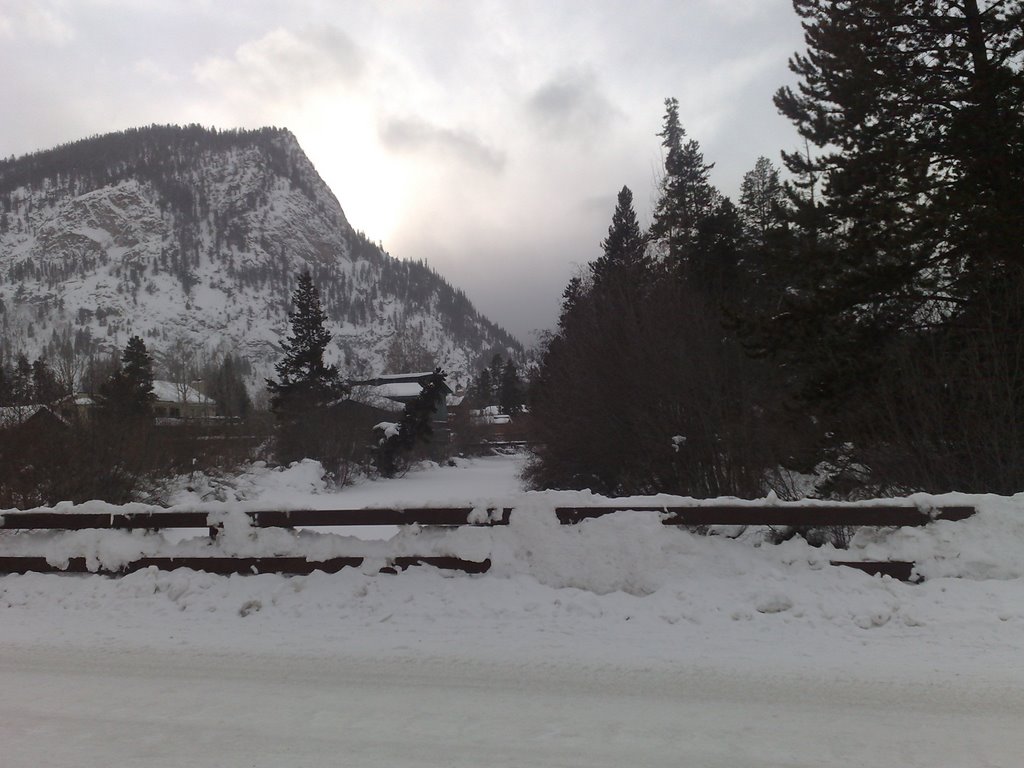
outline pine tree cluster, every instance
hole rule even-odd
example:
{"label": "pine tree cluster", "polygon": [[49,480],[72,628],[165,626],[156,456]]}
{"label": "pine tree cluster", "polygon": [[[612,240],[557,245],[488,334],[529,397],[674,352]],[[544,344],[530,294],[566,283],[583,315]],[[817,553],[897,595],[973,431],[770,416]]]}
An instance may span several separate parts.
{"label": "pine tree cluster", "polygon": [[602,254],[566,287],[558,330],[548,339],[531,398],[544,446],[529,473],[537,486],[597,489],[611,494],[665,489],[694,495],[792,493],[784,479],[837,456],[860,469],[860,493],[959,490],[1016,492],[1024,486],[1024,374],[1024,176],[1024,2],[971,0],[794,0],[809,49],[790,60],[799,83],[779,90],[774,101],[806,142],[802,150],[782,153],[788,180],[764,157],[744,176],[738,206],[714,189],[700,145],[681,126],[678,101],[667,99],[661,136],[666,167],[645,247],[627,188],[621,191]]}

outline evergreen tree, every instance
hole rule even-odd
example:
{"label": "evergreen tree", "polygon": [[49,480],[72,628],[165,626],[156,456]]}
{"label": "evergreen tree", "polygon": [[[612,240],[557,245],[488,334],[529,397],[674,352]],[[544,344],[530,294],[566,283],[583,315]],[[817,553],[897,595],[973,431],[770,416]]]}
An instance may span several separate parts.
{"label": "evergreen tree", "polygon": [[267,379],[267,387],[271,394],[271,409],[280,415],[291,410],[305,410],[323,405],[339,396],[342,390],[337,367],[324,363],[324,352],[332,337],[324,326],[327,318],[310,274],[307,270],[300,275],[297,287],[292,297],[293,309],[288,315],[292,333],[282,345],[284,357],[275,365],[279,380]]}
{"label": "evergreen tree", "polygon": [[219,360],[212,361],[204,367],[202,379],[205,393],[216,401],[218,414],[229,419],[244,419],[248,417],[252,404],[244,380],[243,371],[246,367],[245,360],[230,354],[226,354]]}
{"label": "evergreen tree", "polygon": [[662,131],[658,135],[662,137],[665,156],[661,195],[657,204],[651,229],[652,238],[662,244],[671,263],[685,271],[690,262],[697,258],[696,249],[700,224],[712,211],[720,196],[709,180],[709,172],[714,164],[706,164],[698,142],[694,140],[683,143],[686,133],[680,122],[677,99],[668,97],[665,101],[666,112]]}
{"label": "evergreen tree", "polygon": [[221,412],[225,417],[244,419],[248,417],[252,404],[242,374],[241,362],[233,355],[225,355],[216,378],[217,388],[222,398]]}
{"label": "evergreen tree", "polygon": [[746,240],[741,217],[736,207],[728,197],[720,197],[714,207],[701,221],[698,227],[696,250],[698,256],[691,265],[689,275],[694,287],[715,302],[721,304],[733,299],[739,290],[737,283],[739,263],[746,246]]}
{"label": "evergreen tree", "polygon": [[118,366],[100,388],[99,394],[103,400],[104,413],[116,418],[142,418],[150,415],[152,403],[156,397],[153,391],[153,361],[142,338],[138,336],[132,336],[125,347]]}
{"label": "evergreen tree", "polygon": [[763,247],[768,239],[772,230],[780,226],[785,206],[785,195],[779,171],[768,158],[762,156],[757,159],[753,168],[744,175],[741,185],[739,208],[746,236],[756,247]]}
{"label": "evergreen tree", "polygon": [[591,266],[595,285],[600,286],[615,280],[625,279],[634,281],[649,269],[650,263],[646,253],[647,239],[640,226],[633,205],[633,194],[625,185],[618,194],[616,206],[607,237],[601,244],[604,253],[593,262]]}
{"label": "evergreen tree", "polygon": [[489,396],[489,406],[495,404],[498,398],[504,367],[504,358],[500,353],[496,353],[492,358],[489,368],[488,377],[490,385]]}
{"label": "evergreen tree", "polygon": [[0,407],[13,405],[12,379],[12,374],[8,366],[0,362]]}
{"label": "evergreen tree", "polygon": [[534,487],[589,489],[606,494],[673,492],[700,496],[755,493],[765,464],[750,459],[754,444],[745,428],[753,413],[743,392],[748,382],[738,350],[723,348],[721,327],[705,296],[694,290],[692,280],[661,272],[647,261],[628,190],[621,191],[602,253],[583,277],[572,280],[565,292],[558,330],[548,338],[528,399],[540,446],[526,473]]}
{"label": "evergreen tree", "polygon": [[790,67],[802,80],[797,90],[782,88],[776,95],[776,104],[820,154],[785,153],[786,164],[797,177],[822,176],[824,183],[824,225],[835,248],[808,254],[807,265],[815,268],[807,286],[809,308],[831,305],[826,315],[854,337],[870,330],[883,336],[916,327],[932,318],[951,317],[950,304],[961,305],[986,289],[992,276],[1001,283],[1009,266],[1024,267],[1024,78],[1020,55],[1024,26],[1024,3],[994,2],[981,9],[977,0],[954,4],[939,0],[795,1],[811,51],[793,58]]}
{"label": "evergreen tree", "polygon": [[331,336],[324,326],[326,318],[310,274],[307,270],[300,276],[293,297],[293,311],[289,313],[292,333],[283,344],[284,357],[276,366],[278,380],[267,379],[267,387],[271,395],[271,408],[277,418],[276,448],[279,460],[285,462],[309,458],[321,460],[330,471],[336,470],[340,454],[337,436],[326,423],[326,406],[346,391],[336,366],[324,364],[324,353]]}
{"label": "evergreen tree", "polygon": [[381,474],[386,477],[393,477],[399,470],[403,461],[403,455],[413,451],[420,443],[429,443],[433,434],[433,423],[439,407],[444,400],[446,373],[439,368],[421,384],[421,392],[417,397],[406,404],[397,431],[383,438],[375,451],[376,466]]}
{"label": "evergreen tree", "polygon": [[485,367],[479,372],[472,385],[472,397],[477,407],[482,408],[492,404],[493,394],[493,390],[490,369]]}
{"label": "evergreen tree", "polygon": [[26,355],[19,354],[14,367],[11,379],[11,400],[13,405],[28,405],[33,403],[32,376],[32,367]]}
{"label": "evergreen tree", "polygon": [[916,466],[899,481],[914,487],[1020,490],[1024,474],[1016,469],[1023,440],[1024,396],[1014,361],[1024,357],[1024,35],[1024,4],[1020,0],[947,2],[943,0],[794,0],[810,50],[790,60],[800,84],[777,92],[775,103],[816,151],[784,153],[785,164],[804,187],[788,217],[796,232],[786,267],[785,303],[765,319],[766,346],[802,380],[804,396],[821,405],[837,436],[880,450],[903,452],[876,462],[876,466]]}
{"label": "evergreen tree", "polygon": [[512,360],[508,360],[503,369],[498,398],[498,404],[502,413],[513,415],[520,413],[523,409],[525,398],[523,385],[516,367]]}
{"label": "evergreen tree", "polygon": [[559,331],[564,334],[567,330],[572,318],[580,307],[584,305],[589,295],[591,283],[590,281],[585,282],[583,276],[572,276],[562,294],[562,302],[558,322]]}
{"label": "evergreen tree", "polygon": [[47,363],[45,358],[41,357],[32,363],[32,383],[35,402],[44,404],[51,403],[59,399],[68,392],[61,387],[53,371]]}

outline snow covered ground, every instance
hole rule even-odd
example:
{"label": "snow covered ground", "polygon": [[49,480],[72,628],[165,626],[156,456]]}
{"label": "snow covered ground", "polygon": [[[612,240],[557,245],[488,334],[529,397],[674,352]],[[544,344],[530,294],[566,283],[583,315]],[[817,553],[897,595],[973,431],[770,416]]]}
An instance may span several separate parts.
{"label": "snow covered ground", "polygon": [[[28,575],[0,577],[0,766],[571,766],[1021,766],[1024,744],[1024,498],[948,497],[941,501],[976,504],[982,511],[970,520],[895,531],[862,531],[849,558],[914,558],[927,581],[914,586],[826,565],[837,553],[795,541],[763,546],[753,532],[735,540],[666,528],[649,516],[625,512],[570,527],[555,525],[549,510],[556,504],[597,500],[584,493],[522,493],[517,482],[518,460],[497,457],[328,492],[310,463],[280,473],[260,468],[225,488],[203,483],[177,493],[174,502],[194,505],[217,495],[242,505],[343,506],[444,503],[513,506],[511,526],[456,532],[375,530],[376,542],[335,534],[317,537],[324,553],[366,548],[380,556],[418,549],[492,558],[491,572],[473,577],[419,568],[392,577],[350,569],[333,575],[222,577],[188,571],[143,571],[116,580],[97,576]],[[199,546],[139,534],[81,533],[51,541],[0,533],[0,552],[43,546],[57,561],[79,546],[99,560],[122,557],[133,548]],[[239,532],[222,546],[278,550],[309,547],[309,533]]]}

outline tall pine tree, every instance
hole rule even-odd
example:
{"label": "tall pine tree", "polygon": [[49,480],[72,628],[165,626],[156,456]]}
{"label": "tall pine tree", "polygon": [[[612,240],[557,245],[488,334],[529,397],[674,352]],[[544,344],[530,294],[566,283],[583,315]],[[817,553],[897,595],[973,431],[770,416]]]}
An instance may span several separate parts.
{"label": "tall pine tree", "polygon": [[762,156],[757,159],[753,168],[743,176],[740,191],[740,212],[746,235],[754,246],[763,247],[773,230],[781,226],[785,205],[785,196],[779,170],[768,158]]}
{"label": "tall pine tree", "polygon": [[650,264],[646,251],[647,239],[640,226],[633,205],[633,195],[629,187],[625,186],[618,193],[616,206],[606,239],[601,244],[604,253],[592,263],[591,268],[595,285],[602,286],[621,279],[636,281],[649,269]]}
{"label": "tall pine tree", "polygon": [[784,306],[767,320],[768,342],[803,379],[803,391],[833,419],[847,413],[835,434],[899,454],[877,459],[876,466],[905,466],[904,486],[1018,490],[1024,483],[1020,460],[1024,437],[1024,384],[1014,361],[1024,358],[1024,4],[1020,0],[793,0],[802,21],[809,51],[790,60],[799,85],[778,91],[774,101],[815,151],[785,153],[784,160],[794,177],[822,183],[816,198],[795,198],[791,225],[801,229],[789,262]]}
{"label": "tall pine tree", "polygon": [[692,139],[684,143],[686,132],[680,121],[678,100],[669,97],[665,102],[666,111],[662,130],[659,134],[665,154],[661,194],[657,204],[651,229],[651,237],[662,245],[669,260],[685,273],[698,256],[697,247],[700,226],[704,219],[711,214],[721,196],[709,181],[709,172],[714,164],[706,164],[699,143]]}
{"label": "tall pine tree", "polygon": [[338,434],[326,420],[326,406],[346,392],[337,367],[325,363],[324,354],[332,336],[324,326],[327,318],[310,274],[307,270],[300,275],[293,297],[293,310],[288,314],[292,332],[282,344],[284,356],[276,366],[278,380],[267,379],[267,387],[271,395],[271,408],[277,419],[276,447],[279,460],[286,462],[307,458],[319,459],[330,470],[337,469],[340,454]]}
{"label": "tall pine tree", "polygon": [[297,287],[292,297],[293,309],[288,315],[292,332],[282,344],[283,358],[275,365],[279,380],[267,379],[267,387],[271,394],[271,408],[275,413],[282,414],[296,410],[301,411],[320,406],[336,398],[342,390],[337,366],[325,364],[324,353],[332,337],[324,325],[327,319],[309,271],[305,271],[299,277]]}
{"label": "tall pine tree", "polygon": [[155,399],[153,388],[153,360],[142,338],[138,336],[132,336],[127,343],[119,363],[111,375],[101,386],[99,392],[102,399],[104,413],[115,418],[145,418],[151,415],[152,404]]}

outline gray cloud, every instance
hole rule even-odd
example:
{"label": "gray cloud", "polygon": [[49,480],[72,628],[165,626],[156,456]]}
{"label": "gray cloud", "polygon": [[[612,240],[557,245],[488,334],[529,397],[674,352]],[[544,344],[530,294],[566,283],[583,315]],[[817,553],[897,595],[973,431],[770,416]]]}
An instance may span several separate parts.
{"label": "gray cloud", "polygon": [[412,118],[393,118],[386,120],[380,125],[379,134],[382,144],[390,150],[417,153],[421,152],[440,151],[469,165],[493,172],[500,172],[505,165],[506,159],[504,152],[488,145],[473,133],[467,131],[440,127],[416,117]]}
{"label": "gray cloud", "polygon": [[294,31],[284,28],[278,28],[257,39],[241,44],[230,57],[210,57],[193,68],[199,82],[208,86],[236,91],[243,90],[262,99],[295,99],[305,92],[331,82],[353,82],[363,73],[366,62],[364,53],[345,32],[331,25]]}
{"label": "gray cloud", "polygon": [[25,4],[24,6],[11,8],[10,15],[0,12],[0,35],[9,37],[20,34],[27,38],[61,47],[76,38],[76,31],[56,10],[33,4]]}
{"label": "gray cloud", "polygon": [[531,94],[526,103],[528,113],[533,121],[554,137],[589,137],[604,131],[609,125],[623,117],[623,113],[608,100],[599,89],[596,77],[591,73],[566,72],[550,80]]}

